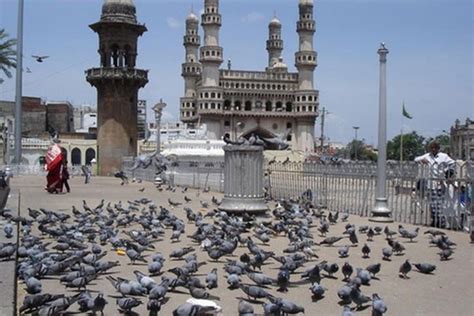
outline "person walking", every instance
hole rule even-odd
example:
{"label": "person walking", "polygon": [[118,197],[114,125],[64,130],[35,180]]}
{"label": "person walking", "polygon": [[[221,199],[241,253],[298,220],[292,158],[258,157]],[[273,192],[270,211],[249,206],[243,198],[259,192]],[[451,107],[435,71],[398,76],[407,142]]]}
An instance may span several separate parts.
{"label": "person walking", "polygon": [[418,189],[427,191],[430,203],[431,215],[431,226],[442,227],[446,227],[446,220],[444,212],[445,206],[445,197],[449,185],[452,184],[452,178],[454,177],[455,167],[455,161],[450,156],[445,153],[440,152],[440,145],[437,141],[433,141],[428,145],[429,152],[423,155],[416,157],[414,161],[425,166],[423,174],[429,178],[419,182],[425,187]]}
{"label": "person walking", "polygon": [[64,157],[63,150],[59,144],[60,140],[54,137],[52,145],[48,149],[46,155],[46,159],[45,170],[48,171],[46,178],[47,182],[45,190],[51,193],[59,193],[61,189],[62,185],[62,169]]}
{"label": "person walking", "polygon": [[[68,163],[67,159],[63,159],[62,174],[62,181],[64,186],[65,186],[67,193],[70,193],[70,187],[68,181],[70,176],[69,175],[68,169],[67,165]],[[62,186],[61,188],[61,193],[62,191]]]}

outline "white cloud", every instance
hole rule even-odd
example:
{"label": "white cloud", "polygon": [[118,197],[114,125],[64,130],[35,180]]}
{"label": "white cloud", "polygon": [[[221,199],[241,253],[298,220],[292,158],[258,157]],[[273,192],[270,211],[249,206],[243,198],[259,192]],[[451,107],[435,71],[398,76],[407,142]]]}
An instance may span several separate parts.
{"label": "white cloud", "polygon": [[255,11],[252,11],[245,16],[241,18],[241,21],[244,23],[249,23],[247,24],[256,23],[264,20],[264,16],[260,13]]}
{"label": "white cloud", "polygon": [[172,17],[167,17],[166,21],[169,27],[173,29],[179,28],[181,25],[181,23],[176,19]]}

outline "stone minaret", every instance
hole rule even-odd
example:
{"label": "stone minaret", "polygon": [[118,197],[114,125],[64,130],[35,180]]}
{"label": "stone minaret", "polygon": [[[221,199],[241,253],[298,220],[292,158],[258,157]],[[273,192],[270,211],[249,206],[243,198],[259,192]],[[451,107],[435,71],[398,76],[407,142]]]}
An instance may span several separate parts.
{"label": "stone minaret", "polygon": [[199,20],[197,16],[192,12],[186,19],[186,32],[184,37],[185,57],[185,61],[182,65],[182,76],[185,81],[185,91],[184,97],[180,99],[181,109],[180,114],[182,122],[190,124],[191,126],[197,123],[197,110],[195,102],[196,92],[196,83],[201,71],[201,66],[198,60],[198,51],[200,44],[200,38],[198,34]]}
{"label": "stone minaret", "polygon": [[145,26],[138,23],[136,17],[136,9],[132,0],[104,0],[100,21],[91,25],[91,29],[98,34],[99,38],[100,67],[86,70],[87,81],[97,88],[98,94],[97,106],[98,110],[97,160],[98,164],[98,175],[107,176],[122,169],[122,156],[137,156],[137,108],[138,90],[146,85],[148,81],[146,70],[136,69],[137,45],[138,38],[147,30]]}
{"label": "stone minaret", "polygon": [[266,48],[269,54],[268,69],[272,68],[274,64],[278,63],[281,57],[281,54],[283,50],[283,41],[281,37],[281,33],[282,27],[281,23],[277,17],[274,17],[270,22],[268,27],[269,29],[269,37],[266,43]]}
{"label": "stone minaret", "polygon": [[213,120],[213,114],[222,111],[223,105],[223,89],[219,86],[220,72],[219,68],[223,60],[223,49],[219,45],[219,32],[221,25],[221,16],[219,13],[219,0],[205,0],[204,12],[201,18],[201,22],[204,32],[204,44],[200,49],[200,60],[202,67],[202,77],[201,88],[198,97],[198,105],[200,114],[207,117],[206,121],[208,125],[209,139],[218,139],[222,137],[222,129],[219,117]]}
{"label": "stone minaret", "polygon": [[295,54],[295,65],[298,70],[298,88],[295,92],[295,104],[297,112],[307,112],[309,115],[303,115],[298,121],[296,131],[297,143],[299,148],[305,151],[314,151],[314,121],[317,115],[317,109],[319,104],[318,91],[315,90],[313,80],[315,67],[317,66],[317,54],[314,50],[313,45],[313,39],[315,31],[315,21],[313,18],[313,0],[299,0],[299,20],[297,23],[297,30],[299,37],[299,49]]}

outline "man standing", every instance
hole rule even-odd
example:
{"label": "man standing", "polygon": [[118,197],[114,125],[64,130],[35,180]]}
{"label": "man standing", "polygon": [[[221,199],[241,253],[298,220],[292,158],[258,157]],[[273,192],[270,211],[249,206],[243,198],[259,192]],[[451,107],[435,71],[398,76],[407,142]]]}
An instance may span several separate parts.
{"label": "man standing", "polygon": [[[450,184],[454,175],[455,165],[455,161],[445,153],[440,152],[440,144],[436,141],[432,141],[429,145],[429,152],[423,155],[416,157],[414,161],[426,166],[427,170],[425,174],[428,178],[426,182],[428,192],[429,192],[432,226],[441,227],[445,227],[446,223],[442,212],[444,209],[444,200],[443,196],[447,193],[447,185]],[[424,188],[419,188],[423,190]]]}

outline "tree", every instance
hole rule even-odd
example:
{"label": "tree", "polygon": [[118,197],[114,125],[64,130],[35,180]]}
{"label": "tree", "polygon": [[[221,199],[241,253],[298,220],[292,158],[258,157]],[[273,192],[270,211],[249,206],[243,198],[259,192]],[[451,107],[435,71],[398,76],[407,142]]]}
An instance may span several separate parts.
{"label": "tree", "polygon": [[[10,73],[10,68],[16,68],[16,50],[12,47],[16,46],[16,39],[9,39],[7,34],[4,29],[0,29],[0,71],[8,78],[12,77],[11,71]],[[0,84],[4,81],[1,77],[0,79]]]}
{"label": "tree", "polygon": [[[412,133],[403,135],[403,160],[408,161],[412,161],[416,157],[423,154],[425,151],[425,138],[414,131]],[[388,141],[387,146],[387,159],[392,160],[400,160],[400,147],[401,135],[396,135],[392,140]]]}
{"label": "tree", "polygon": [[335,155],[353,160],[366,160],[377,161],[377,154],[372,150],[361,140],[354,140],[348,143],[346,147],[337,151]]}

